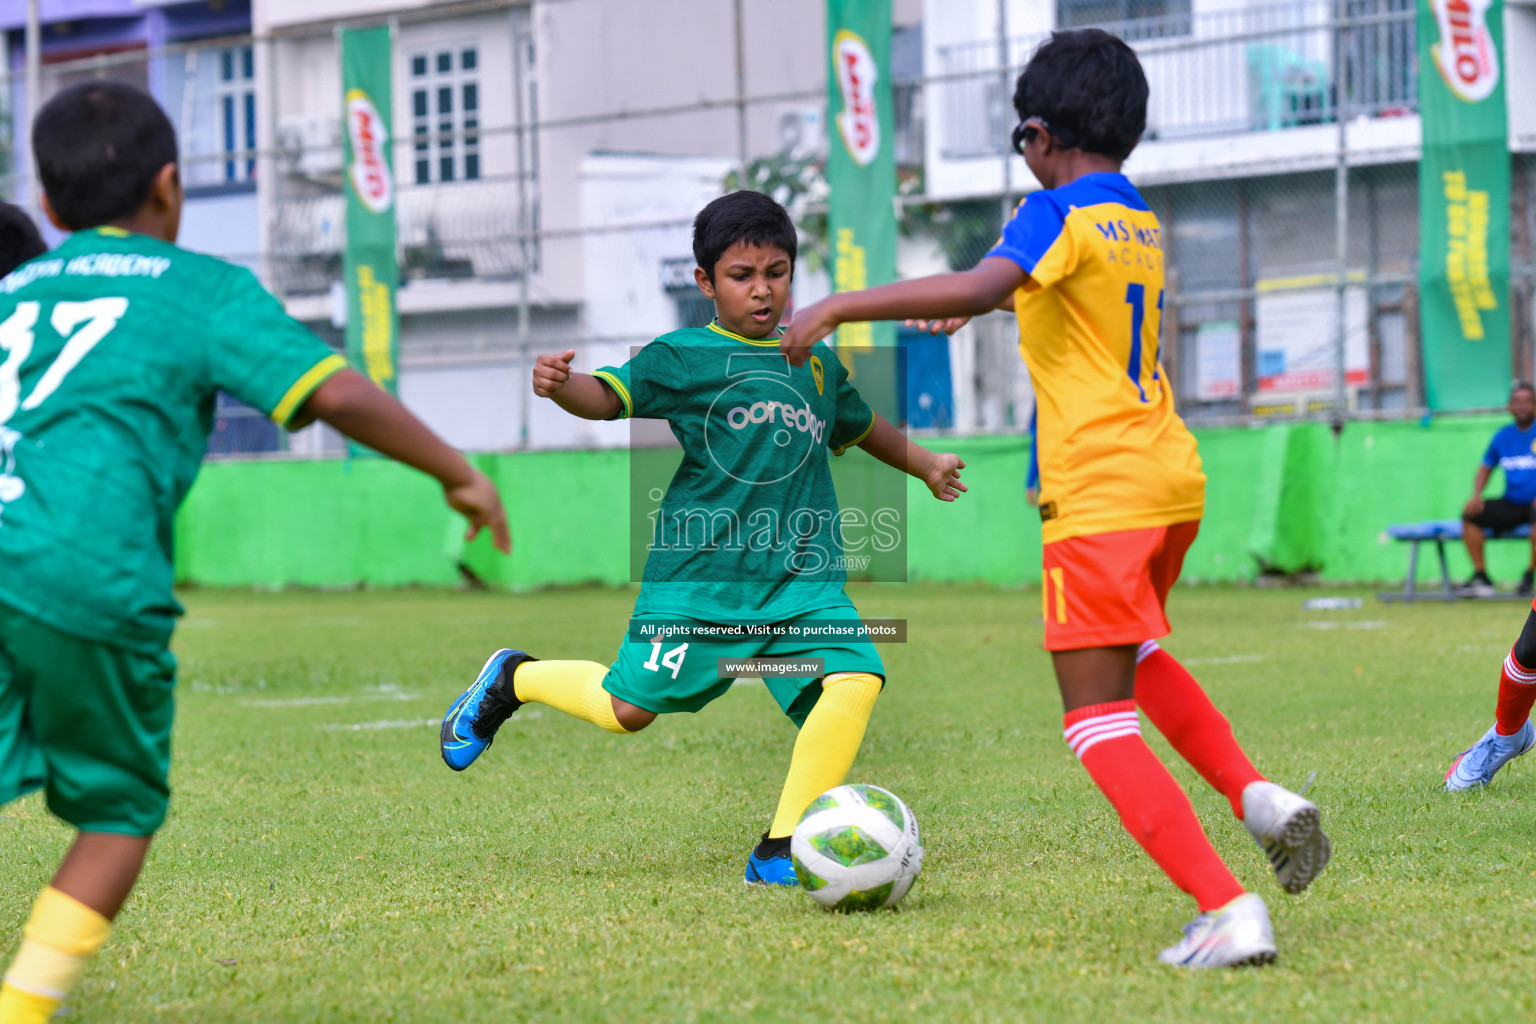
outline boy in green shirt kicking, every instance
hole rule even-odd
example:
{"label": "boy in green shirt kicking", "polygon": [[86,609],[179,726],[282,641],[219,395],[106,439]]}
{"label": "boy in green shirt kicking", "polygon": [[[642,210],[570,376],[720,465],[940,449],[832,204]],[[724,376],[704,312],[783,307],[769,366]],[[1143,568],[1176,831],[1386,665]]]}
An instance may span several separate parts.
{"label": "boy in green shirt kicking", "polygon": [[42,787],[50,810],[80,833],[33,910],[24,941],[0,988],[0,1024],[41,1024],[57,1009],[87,960],[102,946],[166,814],[175,660],[167,647],[180,608],[172,594],[173,517],[196,475],[207,444],[217,392],[225,389],[290,429],[320,418],[359,442],[436,477],[450,505],[469,519],[471,537],[484,526],[504,552],[510,545],[504,511],[493,484],[390,397],[352,370],[241,268],[175,247],[183,201],[174,129],[150,95],[124,83],[95,81],[66,88],[40,110],[32,132],[46,214],[70,239],[0,279],[0,634],[0,804]]}
{"label": "boy in green shirt kicking", "polygon": [[[741,190],[711,202],[694,221],[695,281],[716,306],[717,318],[705,328],[679,330],[655,339],[626,364],[585,374],[570,370],[575,351],[538,357],[533,390],[586,419],[665,418],[683,447],[683,461],[662,499],[635,613],[615,663],[541,662],[520,650],[497,650],[445,716],[440,741],[443,758],[455,771],[467,768],[490,743],[498,727],[524,703],[544,703],[616,733],[638,732],[662,713],[697,711],[730,689],[716,663],[766,657],[819,663],[813,674],[787,678],[764,673],[769,692],[800,730],[777,812],[745,867],[747,883],[797,884],[788,849],[792,828],[814,798],[845,780],[885,677],[878,653],[859,628],[859,616],[846,594],[841,528],[852,510],[839,510],[827,459],[857,445],[878,459],[921,479],[938,499],[952,502],[964,489],[957,455],[933,453],[909,440],[863,402],[837,354],[822,344],[802,367],[792,367],[778,351],[779,325],[790,291],[798,238],[784,208],[764,194]],[[730,635],[726,642],[698,642],[723,626]],[[768,638],[745,627],[773,626],[779,635]]]}

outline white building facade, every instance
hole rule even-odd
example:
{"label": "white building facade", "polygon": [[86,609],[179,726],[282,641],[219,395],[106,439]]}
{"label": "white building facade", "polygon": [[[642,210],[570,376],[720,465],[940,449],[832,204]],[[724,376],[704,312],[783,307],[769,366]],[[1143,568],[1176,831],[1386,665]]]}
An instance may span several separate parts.
{"label": "white building facade", "polygon": [[[532,397],[528,383],[533,354],[575,347],[585,369],[627,359],[631,348],[702,315],[691,287],[681,287],[676,268],[691,261],[691,220],[701,206],[722,192],[743,158],[773,157],[792,131],[802,148],[819,148],[824,85],[821,0],[653,0],[566,0],[550,3],[491,0],[433,4],[345,0],[257,0],[253,23],[264,54],[261,94],[273,156],[271,173],[260,176],[268,275],[293,314],[339,344],[341,304],[336,295],[345,240],[341,177],[339,27],[386,23],[394,26],[394,155],[402,279],[399,388],[402,399],[456,445],[475,450],[624,444],[629,435],[623,424],[582,424]],[[336,444],[317,432],[297,443],[318,450]]]}
{"label": "white building facade", "polygon": [[[1347,169],[1343,323],[1348,414],[1403,415],[1423,404],[1416,307],[1419,234],[1417,164],[1421,146],[1415,1],[1408,0],[924,0],[924,70],[928,77],[924,166],[927,198],[988,212],[992,196],[1016,197],[1037,185],[1007,147],[1013,78],[1036,46],[1055,28],[1099,25],[1129,41],[1138,52],[1151,86],[1147,134],[1125,168],[1163,221],[1170,268],[1163,351],[1187,417],[1210,419],[1334,415],[1339,315],[1336,200],[1341,147]],[[1531,282],[1536,270],[1532,211],[1536,204],[1536,4],[1516,0],[1504,7],[1506,81],[1513,199],[1509,216],[1512,262],[1513,377],[1530,377],[1536,345]]]}
{"label": "white building facade", "polygon": [[[45,89],[85,74],[147,82],[180,127],[191,195],[184,244],[253,265],[298,317],[339,346],[345,305],[337,301],[344,245],[339,28],[392,25],[393,159],[398,184],[400,397],[458,446],[481,451],[624,444],[625,425],[580,423],[530,396],[532,356],[575,347],[582,369],[623,361],[635,345],[710,315],[691,283],[690,220],[705,202],[746,179],[787,201],[803,231],[796,303],[825,295],[826,24],[822,0],[262,0],[218,9],[132,0],[81,0],[91,23],[45,25]],[[1195,421],[1331,414],[1332,364],[1342,321],[1350,413],[1404,416],[1423,402],[1416,322],[1419,124],[1414,0],[896,0],[891,64],[899,182],[899,272],[904,276],[972,266],[991,246],[1009,209],[1036,184],[1008,145],[1013,78],[1052,28],[1099,24],[1136,47],[1153,88],[1147,136],[1126,167],[1165,225],[1170,268],[1163,352],[1184,410]],[[950,341],[909,337],[901,419],[917,430],[1022,431],[1033,401],[1007,316],[984,317]],[[1510,122],[1513,376],[1536,370],[1536,1],[1505,4],[1505,74]],[[319,429],[288,439],[252,422],[219,451],[337,452],[339,440]],[[1340,318],[1335,201],[1341,138],[1348,170],[1344,301]],[[16,3],[11,13],[8,97],[12,126],[25,124]],[[25,131],[13,126],[8,195],[25,200]]]}

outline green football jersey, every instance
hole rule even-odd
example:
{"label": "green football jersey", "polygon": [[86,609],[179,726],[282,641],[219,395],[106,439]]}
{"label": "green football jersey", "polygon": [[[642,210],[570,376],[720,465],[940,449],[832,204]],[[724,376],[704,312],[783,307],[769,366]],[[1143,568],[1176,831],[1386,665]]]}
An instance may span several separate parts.
{"label": "green football jersey", "polygon": [[193,482],[206,449],[218,390],[224,390],[284,424],[319,384],[347,364],[293,318],[249,271],[145,236],[104,228],[75,234],[54,251],[25,264],[0,281],[0,565],[0,602],[65,632],[118,646],[156,651],[167,643],[180,608],[172,594],[173,515]]}
{"label": "green football jersey", "polygon": [[[714,325],[666,334],[642,348],[626,365],[594,371],[621,397],[624,417],[666,419],[684,451],[681,464],[654,511],[630,510],[650,517],[654,525],[635,614],[670,613],[713,622],[775,622],[846,602],[842,526],[828,458],[863,440],[874,427],[875,415],[850,382],[846,368],[832,349],[818,342],[804,366],[794,368],[778,350],[778,338],[751,340]],[[633,500],[646,505],[648,496],[636,493]]]}

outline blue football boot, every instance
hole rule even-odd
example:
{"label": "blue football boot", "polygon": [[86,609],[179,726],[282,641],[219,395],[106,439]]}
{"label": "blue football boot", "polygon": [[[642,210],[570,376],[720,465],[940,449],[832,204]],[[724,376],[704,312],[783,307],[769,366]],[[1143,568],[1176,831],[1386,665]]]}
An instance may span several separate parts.
{"label": "blue football boot", "polygon": [[765,832],[762,840],[749,856],[744,876],[746,885],[767,885],[798,886],[800,882],[795,872],[790,852],[790,838],[769,839]]}
{"label": "blue football boot", "polygon": [[502,648],[487,660],[474,683],[454,701],[445,715],[440,732],[440,747],[443,760],[453,770],[462,771],[471,765],[491,743],[497,729],[524,703],[516,698],[512,682],[513,674],[520,663],[537,660],[521,651]]}
{"label": "blue football boot", "polygon": [[1459,791],[1488,785],[1498,771],[1509,761],[1529,751],[1536,743],[1536,728],[1529,719],[1515,734],[1508,736],[1498,735],[1496,726],[1490,729],[1479,741],[1453,761],[1445,779],[1445,791]]}

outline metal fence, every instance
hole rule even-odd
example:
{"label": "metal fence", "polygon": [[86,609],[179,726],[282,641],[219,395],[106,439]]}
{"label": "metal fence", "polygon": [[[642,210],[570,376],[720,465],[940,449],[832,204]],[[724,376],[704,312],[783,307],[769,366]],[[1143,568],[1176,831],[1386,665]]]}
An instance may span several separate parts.
{"label": "metal fence", "polygon": [[[1346,118],[1408,114],[1418,107],[1413,1],[1405,0],[1296,0],[1288,3],[1257,5],[1109,23],[1100,26],[1133,44],[1141,59],[1151,89],[1146,137],[1149,141],[1236,134],[1334,122],[1341,108]],[[952,157],[1005,154],[1014,117],[1011,105],[1012,77],[996,74],[1001,46],[997,40],[978,40],[937,47],[938,74],[956,80],[944,90],[943,152]],[[1009,37],[1005,43],[1011,68],[1021,68],[1044,35]],[[1335,60],[1339,34],[1345,35],[1343,67]]]}
{"label": "metal fence", "polygon": [[[795,298],[801,305],[827,293],[826,96],[817,74],[753,90],[726,80],[683,103],[648,102],[648,89],[607,93],[586,86],[521,3],[479,0],[398,14],[393,158],[398,182],[402,397],[459,445],[483,449],[624,443],[624,434],[551,415],[526,387],[534,353],[575,347],[586,369],[619,360],[656,333],[707,320],[711,308],[693,286],[688,232],[694,212],[710,198],[742,183],[771,192],[791,209],[803,236]],[[1168,268],[1162,355],[1186,417],[1197,422],[1417,414],[1424,403],[1416,296],[1418,234],[1415,17],[1412,0],[1298,0],[1105,25],[1138,49],[1153,89],[1147,138],[1127,169],[1163,223]],[[153,90],[178,128],[189,200],[186,242],[257,268],[297,315],[339,345],[341,309],[335,299],[345,241],[339,82],[332,25],[258,38],[238,35],[44,65],[42,100],[74,80],[111,76]],[[995,241],[1008,210],[1034,184],[1008,148],[1011,83],[1043,35],[925,42],[923,27],[897,29],[892,63],[899,177],[900,275],[973,267]],[[930,433],[1023,431],[1034,401],[1010,316],[981,317],[950,340],[902,334],[908,350],[898,412],[909,428]],[[1531,374],[1536,163],[1513,154],[1514,376]],[[213,453],[336,450],[340,441],[319,428],[291,439],[235,403],[221,403]],[[0,189],[25,197],[25,91],[17,74],[0,89]],[[546,17],[626,17],[619,1],[552,4]],[[1339,166],[1348,167],[1342,268],[1336,215]],[[1338,406],[1341,344],[1345,407]]]}
{"label": "metal fence", "polygon": [[[253,184],[256,152],[252,42],[248,35],[218,37],[160,49],[113,52],[42,64],[38,108],[65,88],[83,81],[112,79],[153,91],[177,130],[183,183],[194,195],[203,190]],[[30,119],[23,72],[0,73],[0,186],[9,198],[26,197],[30,152],[25,125]]]}

